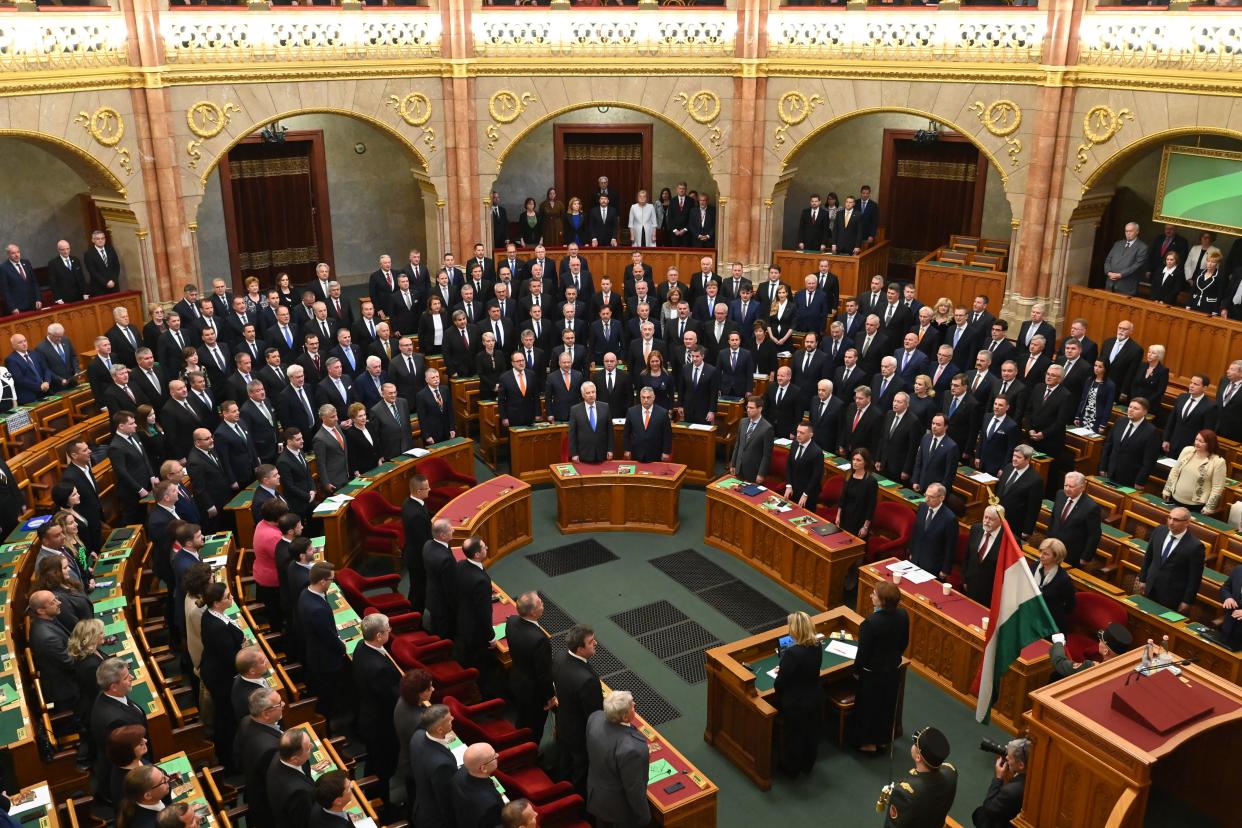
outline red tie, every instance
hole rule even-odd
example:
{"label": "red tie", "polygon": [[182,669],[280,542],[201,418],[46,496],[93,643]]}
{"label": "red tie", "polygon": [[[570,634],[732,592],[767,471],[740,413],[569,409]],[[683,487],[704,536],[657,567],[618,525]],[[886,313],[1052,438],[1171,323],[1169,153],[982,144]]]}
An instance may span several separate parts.
{"label": "red tie", "polygon": [[990,537],[989,533],[985,532],[980,546],[978,552],[979,561],[983,561],[986,555],[987,550],[990,544]]}
{"label": "red tie", "polygon": [[1067,501],[1061,515],[1061,522],[1064,523],[1068,516],[1071,510],[1072,506],[1074,502],[1072,499],[1067,499]]}
{"label": "red tie", "polygon": [[856,412],[853,422],[851,431],[856,430],[858,424],[861,418],[863,411],[864,410],[860,409]]}

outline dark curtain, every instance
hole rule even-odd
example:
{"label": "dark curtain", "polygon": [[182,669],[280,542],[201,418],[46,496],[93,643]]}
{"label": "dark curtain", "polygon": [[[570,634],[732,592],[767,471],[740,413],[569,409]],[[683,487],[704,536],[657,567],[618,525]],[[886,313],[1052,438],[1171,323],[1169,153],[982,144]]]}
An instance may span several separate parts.
{"label": "dark curtain", "polygon": [[262,285],[274,284],[277,271],[288,271],[294,284],[311,281],[319,256],[319,248],[315,230],[315,196],[310,158],[311,143],[299,141],[283,144],[242,144],[231,150],[228,157],[235,214],[235,225],[240,273],[236,281],[239,285],[249,276],[256,276]]}
{"label": "dark curtain", "polygon": [[978,149],[971,143],[945,141],[922,145],[910,140],[894,141],[895,173],[892,192],[888,195],[891,213],[887,230],[890,243],[890,276],[902,279],[912,279],[916,262],[930,251],[946,243],[952,234],[971,234],[976,187],[983,187],[985,182],[977,181]]}
{"label": "dark curtain", "polygon": [[611,206],[617,207],[621,232],[625,236],[630,205],[635,202],[638,189],[650,188],[642,179],[643,164],[641,135],[566,135],[564,141],[565,160],[564,165],[565,191],[562,195],[566,201],[575,195],[582,199],[585,210],[598,209],[598,203],[591,197],[598,189],[598,178],[602,175],[609,178],[609,189],[617,196]]}

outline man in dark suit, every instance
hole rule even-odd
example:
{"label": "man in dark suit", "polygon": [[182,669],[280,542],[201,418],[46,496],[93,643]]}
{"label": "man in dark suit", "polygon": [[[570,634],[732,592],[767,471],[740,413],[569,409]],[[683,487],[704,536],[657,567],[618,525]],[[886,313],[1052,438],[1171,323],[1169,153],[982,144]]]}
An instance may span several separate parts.
{"label": "man in dark suit", "polygon": [[0,285],[5,303],[10,313],[14,313],[38,309],[42,309],[41,293],[34,269],[29,260],[22,258],[20,248],[15,244],[8,244],[6,248],[6,258],[0,265]]}
{"label": "man in dark suit", "polygon": [[968,538],[964,557],[962,578],[963,590],[968,597],[985,607],[991,607],[995,575],[1003,533],[1002,522],[995,506],[989,506],[984,509],[981,523],[972,526]]}
{"label": "man in dark suit", "polygon": [[281,733],[280,722],[285,707],[278,691],[266,689],[252,691],[243,710],[247,712],[238,725],[234,741],[234,762],[242,769],[246,782],[247,803],[250,808],[250,815],[258,822],[264,824],[274,824],[266,789],[267,771],[278,751]]}
{"label": "man in dark suit", "polygon": [[492,658],[488,648],[493,647],[494,631],[491,608],[493,585],[483,566],[488,554],[487,544],[479,536],[472,536],[463,543],[462,548],[465,559],[457,562],[454,580],[454,601],[456,613],[456,628],[454,634],[454,658],[466,668],[474,667],[480,671],[480,684],[486,684],[486,676],[490,673],[489,664]]}
{"label": "man in dark suit", "polygon": [[1062,371],[1062,383],[1072,400],[1077,401],[1082,399],[1084,388],[1093,378],[1093,362],[1086,359],[1082,354],[1082,349],[1077,340],[1069,339],[1063,345],[1064,356],[1058,358]]}
{"label": "man in dark suit", "polygon": [[813,439],[813,430],[811,424],[803,423],[797,426],[795,439],[789,450],[789,457],[787,462],[785,498],[794,501],[801,507],[813,512],[817,505],[821,489],[824,463],[822,451]]}
{"label": "man in dark suit", "polygon": [[47,266],[49,286],[52,290],[54,299],[57,304],[80,301],[90,293],[86,271],[78,257],[71,255],[70,244],[65,240],[60,240],[57,244],[58,255],[49,260]]}
{"label": "man in dark suit", "polygon": [[973,452],[975,467],[993,476],[1009,463],[1020,436],[1020,429],[1017,423],[1010,415],[1009,399],[1002,395],[997,395],[991,404],[992,416],[983,419],[978,432],[976,445]]}
{"label": "man in dark suit", "polygon": [[407,335],[398,339],[398,353],[388,365],[388,374],[397,387],[399,396],[409,402],[415,399],[418,393],[425,386],[426,366],[424,355],[414,352],[412,339]]}
{"label": "man in dark suit", "polygon": [[902,339],[902,348],[894,352],[893,356],[897,363],[897,370],[908,388],[912,388],[915,380],[919,375],[927,373],[929,362],[928,355],[919,349],[920,343],[917,332],[907,332]]}
{"label": "man in dark suit", "polygon": [[131,325],[128,310],[124,307],[113,308],[114,325],[106,331],[106,335],[111,343],[114,361],[122,363],[132,368],[136,365],[135,353],[137,348],[142,345],[142,335],[139,329]]}
{"label": "man in dark suit", "polygon": [[13,350],[4,360],[4,364],[13,378],[18,404],[23,405],[32,403],[52,392],[54,376],[40,354],[29,350],[28,341],[25,335],[19,332],[10,336],[10,343]]}
{"label": "man in dark suit", "polygon": [[804,335],[803,349],[791,356],[789,363],[791,370],[791,382],[800,389],[798,417],[807,408],[815,395],[820,379],[831,379],[832,371],[831,360],[828,354],[818,348],[820,336],[814,332],[808,332]]}
{"label": "man in dark suit", "polygon": [[[942,403],[948,429],[948,434],[960,451],[968,453],[975,447],[980,417],[980,406],[970,391],[964,374],[956,374],[951,383],[950,394],[943,399]],[[957,462],[963,458],[959,455]]]}
{"label": "man in dark suit", "polygon": [[64,390],[76,385],[80,364],[74,345],[65,335],[63,325],[55,322],[47,326],[47,336],[35,346],[34,351],[42,357],[44,363],[52,374],[51,387],[56,390]]}
{"label": "man in dark suit", "polygon": [[1034,455],[1034,449],[1030,445],[1020,444],[1015,449],[1012,456],[1012,465],[999,471],[996,493],[1005,512],[1005,518],[1017,540],[1025,540],[1034,530],[1043,499],[1044,483],[1036,470],[1030,466],[1030,460]]}
{"label": "man in dark suit", "polygon": [[222,421],[214,431],[216,449],[224,464],[232,471],[234,480],[243,488],[249,485],[254,479],[254,474],[261,462],[251,438],[242,426],[240,420],[240,408],[237,403],[230,400],[221,406]]}
{"label": "man in dark suit", "polygon": [[1018,362],[1019,378],[1029,389],[1034,389],[1043,384],[1048,368],[1052,363],[1045,350],[1047,343],[1042,335],[1036,335],[1031,341],[1026,351],[1020,355]]}
{"label": "man in dark suit", "polygon": [[512,368],[501,375],[498,382],[497,403],[498,413],[503,427],[526,426],[533,425],[539,414],[539,404],[542,393],[542,386],[537,372],[527,368],[525,351],[519,350],[511,354],[510,361]]}
{"label": "man in dark suit", "polygon": [[1119,400],[1128,399],[1128,393],[1132,380],[1143,360],[1145,350],[1131,338],[1133,323],[1128,320],[1123,320],[1117,324],[1116,336],[1106,340],[1100,350],[1100,357],[1105,363],[1108,379],[1113,380]]}
{"label": "man in dark suit", "polygon": [[865,240],[864,223],[852,196],[846,196],[844,206],[836,214],[832,235],[831,252],[849,256],[857,256],[861,251]]}
{"label": "man in dark suit", "polygon": [[576,625],[566,634],[566,651],[553,663],[553,682],[558,703],[555,713],[559,777],[572,782],[579,793],[584,796],[588,769],[588,759],[586,747],[586,726],[588,717],[603,706],[602,692],[599,677],[588,661],[594,655],[597,644],[594,629],[585,625]]}
{"label": "man in dark suit", "polygon": [[1153,239],[1147,246],[1148,254],[1146,264],[1146,274],[1154,284],[1163,270],[1166,256],[1170,253],[1176,253],[1179,265],[1185,262],[1190,249],[1189,241],[1178,232],[1178,228],[1171,224],[1164,224],[1160,235]]}
{"label": "man in dark suit", "polygon": [[746,416],[737,425],[735,448],[729,463],[728,473],[741,479],[762,485],[768,473],[774,436],[773,426],[764,417],[764,398],[752,394],[746,401]]}
{"label": "man in dark suit", "polygon": [[832,452],[838,447],[841,430],[841,419],[845,406],[841,399],[833,394],[833,386],[831,380],[821,379],[818,383],[815,395],[812,399],[808,412],[809,422],[812,427],[815,441],[821,450]]}
{"label": "man in dark suit", "polygon": [[804,289],[797,291],[792,300],[794,305],[794,329],[801,331],[812,331],[822,333],[827,317],[835,310],[829,306],[826,291],[820,290],[816,277],[812,274],[804,278]]}
{"label": "man in dark suit", "polygon": [[418,414],[422,439],[427,446],[456,437],[452,401],[447,398],[447,393],[441,388],[439,372],[433,368],[427,368],[424,378],[426,387],[419,391],[416,400],[416,409]]}
{"label": "man in dark suit", "polygon": [[671,423],[667,411],[663,408],[654,404],[654,392],[649,388],[643,388],[640,393],[640,403],[627,411],[624,432],[625,459],[640,462],[668,461],[671,457],[672,440]]}
{"label": "man in dark suit", "polygon": [[909,559],[913,563],[944,581],[952,570],[958,537],[958,527],[956,516],[944,503],[948,489],[941,483],[930,483],[924,491],[925,502],[920,505],[916,513],[909,549]]}
{"label": "man in dark suit", "polygon": [[515,727],[529,727],[537,745],[542,740],[549,709],[555,696],[552,673],[552,653],[550,639],[539,623],[544,607],[538,592],[530,591],[519,596],[516,602],[517,613],[506,621],[506,638],[512,663],[509,673],[509,687],[515,703]]}
{"label": "man in dark suit", "polygon": [[409,480],[409,496],[402,505],[401,517],[404,534],[404,544],[402,552],[402,564],[407,574],[407,597],[415,612],[422,612],[427,603],[427,579],[423,559],[423,549],[433,537],[431,517],[426,505],[430,492],[430,485],[425,475],[415,473]]}
{"label": "man in dark suit", "polygon": [[871,313],[866,319],[864,329],[856,340],[857,361],[859,366],[868,377],[872,377],[879,372],[881,361],[894,351],[887,334],[881,329],[879,317]]}
{"label": "man in dark suit", "polygon": [[941,400],[948,396],[951,388],[954,377],[961,373],[961,369],[952,362],[953,351],[951,345],[941,345],[937,350],[934,363],[929,365],[926,373],[932,381],[933,389]]}
{"label": "man in dark suit", "polygon": [[275,463],[277,458],[278,437],[276,432],[280,426],[272,406],[268,404],[266,388],[260,380],[254,378],[247,387],[246,399],[241,408],[241,419],[244,430],[250,435],[256,452],[263,463]]}
{"label": "man in dark suit", "polygon": [[57,619],[61,612],[61,599],[51,591],[39,589],[32,592],[28,600],[28,612],[30,619],[28,641],[43,688],[44,701],[60,709],[73,710],[78,703],[79,691],[75,671],[76,662],[68,653],[69,632]]}
{"label": "man in dark suit", "polygon": [[273,824],[279,828],[298,828],[309,825],[309,820],[314,801],[314,785],[308,765],[312,752],[313,741],[303,729],[297,728],[284,732],[280,737],[276,754],[272,757],[265,780],[269,808],[275,819]]}
{"label": "man in dark suit", "polygon": [[191,431],[193,446],[186,453],[186,466],[194,482],[197,505],[209,521],[214,521],[223,516],[226,506],[239,488],[232,471],[221,456],[215,452],[214,438],[211,432],[205,428],[200,427]]}
{"label": "man in dark suit", "polygon": [[115,433],[109,444],[108,456],[111,462],[124,522],[128,524],[143,522],[145,510],[140,501],[157,481],[149,458],[135,434],[136,422],[133,413],[125,411],[112,414],[111,418]]}
{"label": "man in dark suit", "polygon": [[1142,490],[1153,468],[1159,449],[1160,435],[1154,424],[1145,421],[1150,407],[1142,397],[1131,399],[1127,407],[1127,416],[1112,427],[1105,441],[1100,462],[1100,469],[1103,475],[1115,485],[1132,487]]}
{"label": "man in dark suit", "polygon": [[841,419],[841,432],[837,454],[847,456],[857,448],[866,448],[872,457],[878,455],[882,432],[883,415],[876,406],[872,404],[872,395],[869,386],[861,385],[854,389],[852,403],[848,406]]}
{"label": "man in dark suit", "polygon": [[144,346],[136,350],[136,357],[137,365],[131,373],[131,383],[140,391],[142,396],[158,411],[168,399],[168,375],[155,364],[154,356],[150,349]]}
{"label": "man in dark suit", "polygon": [[1056,341],[1057,336],[1056,329],[1044,319],[1045,307],[1041,304],[1035,304],[1030,311],[1030,319],[1021,324],[1016,344],[1020,353],[1029,351],[1032,339],[1036,336],[1042,336],[1046,343]]}
{"label": "man in dark suit", "polygon": [[379,268],[370,274],[368,282],[368,294],[377,310],[386,311],[391,303],[392,296],[396,288],[396,282],[397,272],[393,270],[393,264],[390,255],[384,254],[379,257]]}
{"label": "man in dark suit", "polygon": [[363,617],[360,624],[363,640],[354,650],[350,664],[357,715],[355,727],[367,750],[368,772],[378,776],[377,792],[384,805],[390,805],[389,780],[396,771],[398,752],[397,738],[393,726],[393,712],[398,700],[402,672],[385,648],[391,636],[391,626],[387,616],[380,613],[372,613]]}
{"label": "man in dark suit", "polygon": [[1236,441],[1242,438],[1242,392],[1242,365],[1242,360],[1235,360],[1228,365],[1225,375],[1219,381],[1216,395],[1217,417],[1215,430],[1219,437]]}
{"label": "man in dark suit", "polygon": [[957,471],[960,455],[960,449],[949,433],[945,415],[941,413],[932,415],[929,432],[922,437],[915,459],[909,487],[918,492],[925,492],[932,483],[938,482],[950,490]]}
{"label": "man in dark suit", "polygon": [[1032,445],[1035,449],[1051,456],[1056,460],[1064,450],[1065,429],[1075,413],[1076,402],[1062,385],[1062,366],[1050,365],[1046,370],[1044,387],[1035,387],[1028,400],[1025,423]]}
{"label": "man in dark suit", "polygon": [[[107,745],[109,735],[118,728],[129,725],[147,726],[147,717],[145,711],[128,697],[135,680],[125,659],[113,657],[104,660],[96,670],[96,683],[100,691],[91,710],[89,728],[93,745]],[[111,766],[106,750],[98,750],[93,775],[96,797],[104,800],[108,799],[110,771]]]}
{"label": "man in dark suit", "polygon": [[315,390],[315,398],[318,405],[331,405],[336,409],[338,416],[341,420],[348,419],[348,406],[355,401],[352,378],[345,372],[342,361],[336,357],[330,357],[325,361],[326,375],[318,384]]}
{"label": "man in dark suit", "polygon": [[1063,488],[1056,494],[1046,537],[1060,539],[1067,549],[1066,562],[1075,567],[1083,567],[1094,558],[1101,535],[1101,512],[1099,506],[1086,492],[1086,478],[1081,472],[1071,471],[1065,475]]}
{"label": "man in dark suit", "polygon": [[[79,532],[88,550],[96,552],[102,547],[102,508],[99,498],[99,484],[92,469],[90,444],[84,439],[72,439],[66,448],[67,462],[61,479],[73,485],[79,493],[80,501],[75,508],[86,520],[86,526],[79,526]],[[14,479],[5,464],[1,469],[10,482]],[[21,502],[24,511],[24,497]]]}
{"label": "man in dark suit", "polygon": [[632,404],[634,398],[633,385],[628,371],[618,370],[618,359],[616,354],[605,354],[602,369],[596,371],[592,378],[597,390],[597,396],[600,401],[608,404],[610,412],[617,413],[627,411]]}
{"label": "man in dark suit", "polygon": [[604,246],[617,246],[619,239],[619,216],[616,208],[611,206],[607,196],[600,196],[598,203],[588,210],[587,233],[591,247]]}
{"label": "man in dark suit", "polygon": [[410,413],[408,401],[398,396],[397,387],[393,382],[383,382],[381,392],[383,397],[370,408],[370,422],[379,427],[378,440],[381,456],[388,458],[398,458],[414,447],[410,426]]}
{"label": "man in dark suit", "polygon": [[582,373],[573,368],[573,358],[569,352],[561,351],[558,361],[558,370],[547,375],[545,387],[545,408],[548,422],[568,422],[570,410],[581,398]]}
{"label": "man in dark suit", "polygon": [[650,749],[647,739],[633,726],[636,714],[633,696],[629,691],[617,691],[606,700],[603,710],[595,712],[588,717],[586,735],[589,769],[588,779],[587,812],[597,818],[597,825],[637,826],[649,824],[651,808],[647,796],[647,777],[644,773],[650,762]]}
{"label": "man in dark suit", "polygon": [[492,190],[490,197],[491,204],[490,208],[492,235],[492,248],[504,247],[510,243],[509,222],[506,210],[501,203],[500,194]]}
{"label": "man in dark suit", "polygon": [[178,379],[170,382],[168,386],[169,398],[160,410],[159,419],[165,434],[165,445],[167,456],[180,459],[186,458],[193,444],[193,430],[207,425],[199,410],[190,403],[185,382]]}
{"label": "man in dark suit", "polygon": [[1194,374],[1190,379],[1187,392],[1179,395],[1172,408],[1172,412],[1164,428],[1162,444],[1162,449],[1167,456],[1177,458],[1182,450],[1193,443],[1195,437],[1201,429],[1214,429],[1217,420],[1218,410],[1216,403],[1206,396],[1206,391],[1211,381],[1206,374]]}
{"label": "man in dark suit", "polygon": [[609,406],[603,402],[597,402],[597,392],[595,384],[589,381],[581,384],[582,401],[571,408],[569,417],[568,449],[572,462],[599,463],[612,459],[613,433]]}
{"label": "man in dark suit", "polygon": [[973,370],[963,371],[963,376],[970,393],[981,407],[981,411],[986,411],[1000,384],[998,377],[991,371],[992,359],[990,352],[986,350],[980,350],[976,353]]}
{"label": "man in dark suit", "polygon": [[923,431],[922,424],[917,415],[909,412],[909,393],[902,391],[893,396],[891,410],[886,413],[881,427],[882,443],[874,464],[875,469],[890,480],[905,484],[910,480]]}
{"label": "man in dark suit", "polygon": [[872,378],[871,387],[873,400],[881,412],[891,411],[893,397],[900,391],[906,390],[907,386],[904,379],[897,372],[898,362],[893,356],[885,356],[880,361],[879,372]]}
{"label": "man in dark suit", "polygon": [[706,361],[706,350],[701,346],[696,346],[691,352],[692,364],[678,375],[678,398],[680,405],[682,422],[711,425],[714,421],[718,398],[718,370]]}
{"label": "man in dark suit", "polygon": [[[305,441],[304,433],[297,425],[283,429],[280,436],[285,448],[277,457],[275,467],[284,497],[291,511],[301,516],[304,521],[310,521],[312,506],[317,497],[317,493],[307,460],[303,452]],[[265,469],[261,466],[256,474],[261,483]]]}
{"label": "man in dark suit", "polygon": [[333,613],[325,594],[334,579],[334,565],[325,561],[316,563],[311,569],[308,586],[298,598],[297,615],[303,635],[308,684],[313,694],[318,697],[317,710],[330,721],[338,708],[337,701],[347,661],[345,646],[337,633]]}
{"label": "man in dark suit", "polygon": [[1191,518],[1189,510],[1179,505],[1170,511],[1166,525],[1154,528],[1149,538],[1145,559],[1135,585],[1136,590],[1162,605],[1181,613],[1187,613],[1195,602],[1205,566],[1205,545],[1188,530]]}
{"label": "man in dark suit", "polygon": [[886,287],[885,299],[874,312],[880,318],[882,327],[892,341],[902,341],[906,333],[914,327],[916,321],[914,315],[902,301],[901,291],[897,283],[891,283]]}
{"label": "man in dark suit", "polygon": [[88,280],[86,293],[93,296],[119,291],[121,264],[116,251],[108,241],[104,231],[94,230],[91,236],[91,244],[83,254],[83,263],[88,275]]}
{"label": "man in dark suit", "polygon": [[844,404],[853,399],[854,391],[859,388],[866,388],[870,393],[869,376],[858,364],[858,353],[856,348],[851,347],[844,351],[842,365],[835,370],[832,378],[834,393]]}
{"label": "man in dark suit", "polygon": [[455,825],[451,781],[457,769],[457,760],[446,744],[452,733],[452,716],[447,705],[435,704],[423,712],[423,728],[415,732],[409,743],[410,767],[415,786],[413,817],[413,828],[442,828]]}
{"label": "man in dark suit", "polygon": [[827,211],[822,208],[819,193],[815,193],[810,196],[809,207],[803,209],[800,216],[797,234],[797,250],[805,252],[821,252],[826,251],[831,243],[832,236]]}
{"label": "man in dark suit", "polygon": [[436,519],[431,526],[432,536],[421,548],[421,564],[424,575],[425,608],[430,617],[429,630],[435,635],[445,638],[454,638],[457,625],[455,575],[456,561],[449,545],[452,539],[453,525],[446,519]]}
{"label": "man in dark suit", "polygon": [[751,351],[741,348],[741,335],[737,331],[729,336],[728,347],[716,354],[716,367],[719,373],[718,391],[721,396],[744,397],[749,394],[754,385],[754,359]]}
{"label": "man in dark suit", "polygon": [[97,397],[100,406],[112,413],[120,411],[136,411],[138,406],[149,402],[145,396],[139,388],[129,383],[130,375],[129,367],[117,362],[112,365],[111,376],[112,381],[101,390]]}
{"label": "man in dark suit", "polygon": [[596,365],[602,364],[604,353],[624,353],[624,323],[614,318],[611,308],[604,306],[600,311],[600,318],[591,325],[589,337],[589,347],[590,361]]}
{"label": "man in dark suit", "polygon": [[716,244],[716,208],[708,203],[708,198],[706,194],[700,193],[698,197],[698,205],[690,211],[688,226],[688,236],[692,247],[707,248],[714,248]]}
{"label": "man in dark suit", "polygon": [[492,779],[497,767],[497,751],[484,741],[467,746],[463,755],[461,767],[456,770],[451,782],[452,797],[457,826],[498,826],[504,802]]}
{"label": "man in dark suit", "polygon": [[690,213],[695,207],[693,200],[687,195],[687,187],[685,182],[679,182],[676,186],[676,191],[671,200],[667,216],[667,224],[671,239],[669,243],[674,246],[688,247],[693,246],[689,232]]}

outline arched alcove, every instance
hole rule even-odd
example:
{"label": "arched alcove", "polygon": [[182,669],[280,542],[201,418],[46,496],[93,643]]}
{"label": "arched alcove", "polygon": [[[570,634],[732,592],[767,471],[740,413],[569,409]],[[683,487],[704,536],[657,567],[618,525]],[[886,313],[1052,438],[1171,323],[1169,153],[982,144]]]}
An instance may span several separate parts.
{"label": "arched alcove", "polygon": [[404,262],[408,251],[416,247],[435,257],[441,245],[436,220],[436,190],[426,173],[426,160],[409,140],[381,122],[344,111],[307,111],[288,114],[256,126],[254,131],[231,142],[205,168],[203,191],[193,220],[200,275],[203,279],[231,273],[224,193],[221,186],[220,161],[241,143],[274,123],[293,133],[320,133],[322,142],[323,166],[322,180],[331,217],[331,236],[327,245],[320,241],[321,259],[330,260],[337,279],[344,285],[361,284],[376,267],[379,254],[389,253],[395,261]]}

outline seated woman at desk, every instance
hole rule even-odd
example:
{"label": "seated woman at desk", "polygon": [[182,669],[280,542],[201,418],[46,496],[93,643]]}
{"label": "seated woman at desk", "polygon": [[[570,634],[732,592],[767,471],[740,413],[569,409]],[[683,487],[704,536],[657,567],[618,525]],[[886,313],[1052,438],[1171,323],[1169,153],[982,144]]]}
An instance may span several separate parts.
{"label": "seated woman at desk", "polygon": [[783,735],[782,748],[779,763],[782,771],[793,777],[801,773],[811,774],[816,760],[824,701],[819,679],[822,660],[821,650],[810,616],[800,611],[788,615],[789,633],[794,643],[781,654],[774,685],[775,693],[773,703],[779,709]]}
{"label": "seated woman at desk", "polygon": [[1198,432],[1192,445],[1182,450],[1166,481],[1162,496],[1164,501],[1186,507],[1192,512],[1213,515],[1218,509],[1218,504],[1226,481],[1226,462],[1220,451],[1216,432],[1205,429]]}
{"label": "seated woman at desk", "polygon": [[901,661],[909,641],[909,621],[906,611],[900,607],[901,590],[890,581],[879,582],[872,594],[873,613],[860,624],[854,671],[858,681],[852,725],[853,743],[861,753],[875,754],[892,741],[896,730],[895,714],[901,690]]}

